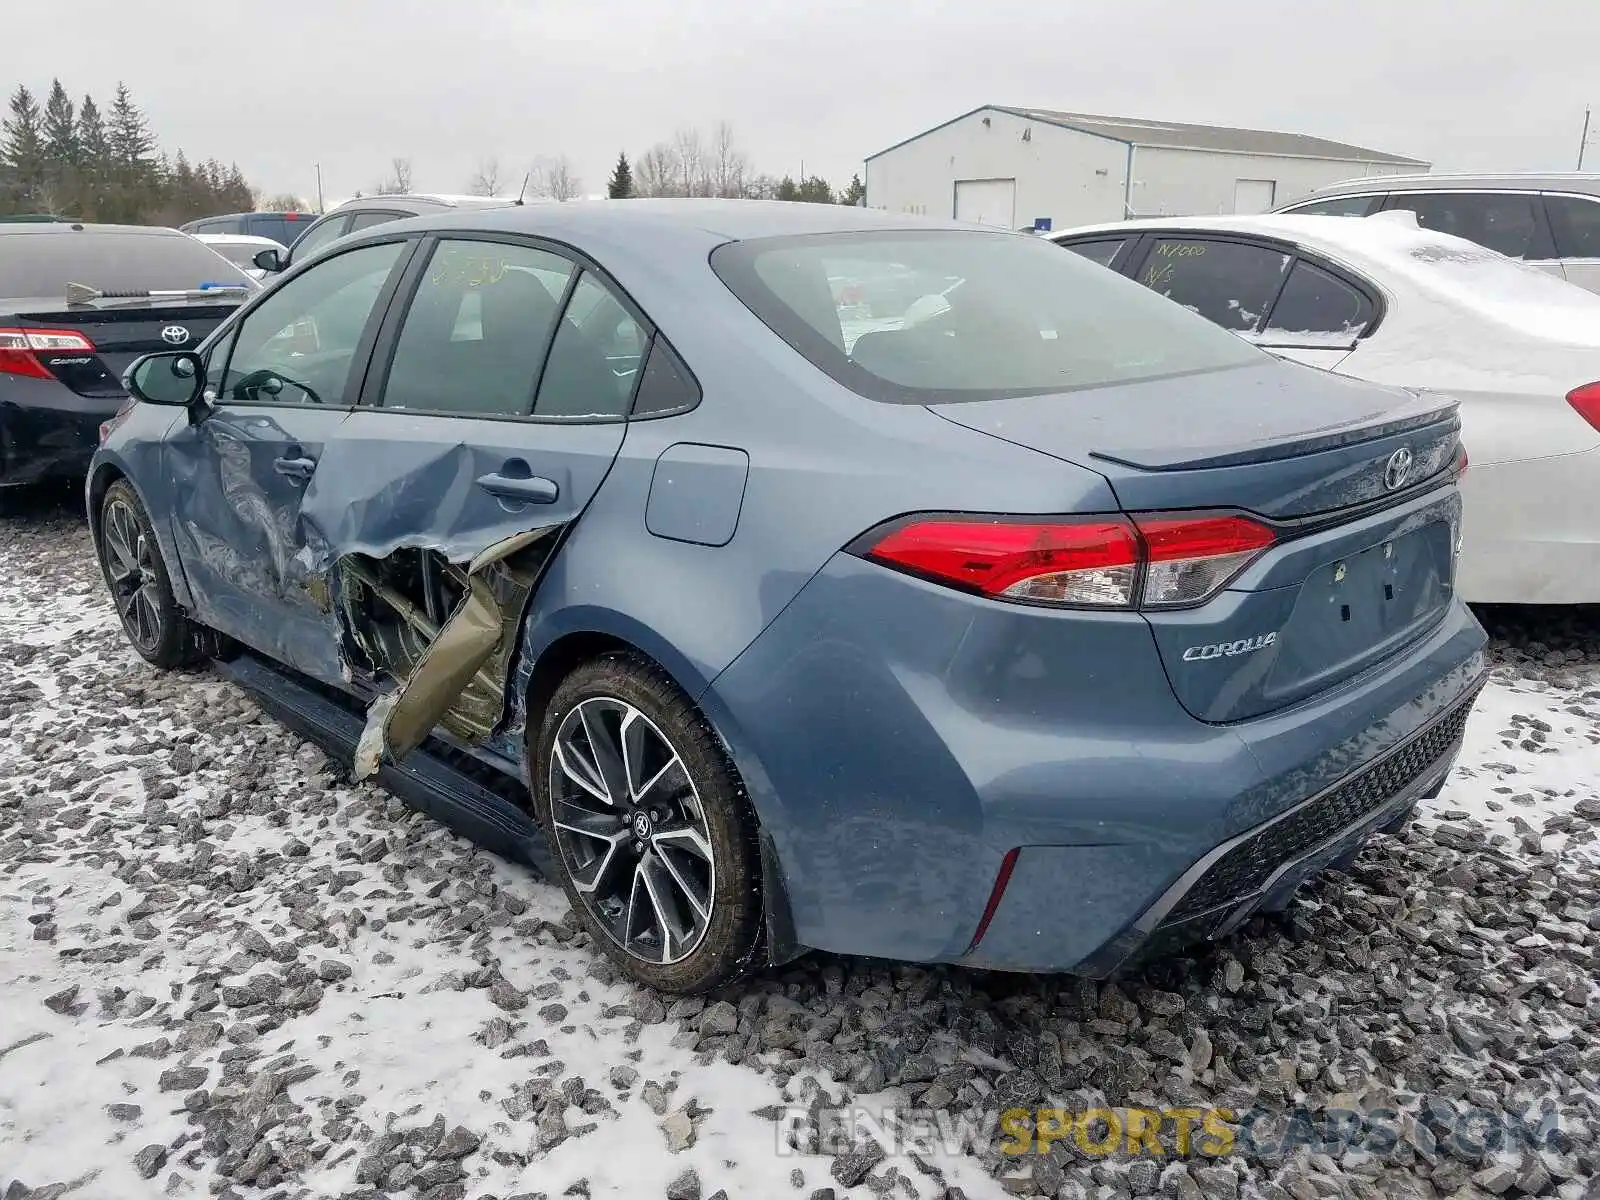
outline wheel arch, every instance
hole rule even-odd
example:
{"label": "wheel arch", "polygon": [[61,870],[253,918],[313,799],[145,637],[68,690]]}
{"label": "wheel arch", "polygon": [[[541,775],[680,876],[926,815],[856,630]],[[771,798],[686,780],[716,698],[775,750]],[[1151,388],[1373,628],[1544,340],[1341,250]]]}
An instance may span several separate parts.
{"label": "wheel arch", "polygon": [[107,457],[92,463],[85,485],[86,515],[95,552],[99,553],[102,509],[105,495],[114,482],[123,481],[131,487],[148,517],[167,571],[168,581],[177,604],[187,612],[194,613],[194,604],[182,563],[177,554],[175,545],[160,509],[152,505],[146,491],[124,464],[116,459]]}
{"label": "wheel arch", "polygon": [[[587,624],[542,636],[535,645],[526,640],[516,693],[522,708],[517,715],[522,729],[524,783],[535,788],[533,743],[541,727],[550,701],[562,681],[578,666],[608,654],[633,655],[663,671],[688,697],[710,727],[736,775],[737,787],[748,803],[756,826],[763,907],[763,934],[759,950],[768,966],[797,958],[806,948],[797,944],[785,876],[775,841],[764,823],[759,798],[764,788],[751,782],[767,779],[762,765],[735,751],[736,740],[723,729],[729,714],[716,715],[705,704],[711,680],[647,628],[618,612],[594,609]],[[596,619],[602,611],[611,619]]]}

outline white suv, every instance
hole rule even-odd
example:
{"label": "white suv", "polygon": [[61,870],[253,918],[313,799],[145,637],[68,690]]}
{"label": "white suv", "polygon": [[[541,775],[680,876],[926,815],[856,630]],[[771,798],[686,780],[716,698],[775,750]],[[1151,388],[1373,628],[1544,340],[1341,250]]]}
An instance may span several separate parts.
{"label": "white suv", "polygon": [[1467,239],[1526,262],[1594,292],[1600,292],[1600,173],[1552,173],[1548,174],[1426,174],[1353,179],[1323,188],[1306,198],[1274,211],[1301,215],[1366,216],[1384,210],[1407,209],[1415,213],[1420,226]]}

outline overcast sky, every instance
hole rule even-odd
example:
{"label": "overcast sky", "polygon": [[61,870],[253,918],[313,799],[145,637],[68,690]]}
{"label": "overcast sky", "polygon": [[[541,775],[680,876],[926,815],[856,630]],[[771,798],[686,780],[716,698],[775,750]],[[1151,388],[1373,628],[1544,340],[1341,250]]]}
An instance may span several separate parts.
{"label": "overcast sky", "polygon": [[[1600,104],[1600,5],[1591,0],[1142,0],[1135,4],[1062,0],[799,0],[253,0],[77,0],[69,6],[13,2],[4,16],[2,87],[25,81],[42,97],[55,74],[76,98],[88,90],[104,103],[120,77],[146,111],[163,148],[237,162],[255,186],[314,197],[317,161],[329,200],[371,187],[386,174],[391,156],[410,156],[417,190],[463,191],[479,159],[496,156],[506,176],[519,178],[537,155],[567,154],[589,191],[600,191],[620,149],[634,156],[680,127],[728,120],[759,171],[817,173],[843,185],[866,155],[986,102],[1302,132],[1434,161],[1436,169],[1573,169],[1586,102]],[[1590,164],[1600,169],[1600,131],[1591,139]]]}

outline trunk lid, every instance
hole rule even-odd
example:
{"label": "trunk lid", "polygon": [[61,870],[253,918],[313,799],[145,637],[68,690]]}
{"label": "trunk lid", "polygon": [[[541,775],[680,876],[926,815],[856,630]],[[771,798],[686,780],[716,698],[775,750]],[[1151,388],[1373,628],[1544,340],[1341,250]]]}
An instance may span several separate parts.
{"label": "trunk lid", "polygon": [[[242,303],[242,298],[226,300],[120,300],[68,307],[59,300],[15,301],[6,306],[14,312],[0,317],[0,325],[79,332],[95,346],[95,352],[40,352],[37,356],[44,366],[73,391],[84,396],[113,397],[125,394],[120,381],[124,370],[141,355],[157,351],[192,350]],[[168,340],[162,331],[176,328],[186,332],[183,340]]]}
{"label": "trunk lid", "polygon": [[[1274,526],[1280,538],[1221,593],[1194,609],[1144,611],[1176,695],[1194,717],[1214,723],[1251,719],[1314,696],[1395,654],[1441,620],[1452,598],[1461,505],[1452,472],[1461,428],[1453,400],[1380,387],[1292,364],[1272,364],[1088,392],[930,406],[947,420],[1097,471],[1109,481],[1124,511],[1243,510]],[[1403,481],[1392,487],[1402,464],[1409,462]]]}

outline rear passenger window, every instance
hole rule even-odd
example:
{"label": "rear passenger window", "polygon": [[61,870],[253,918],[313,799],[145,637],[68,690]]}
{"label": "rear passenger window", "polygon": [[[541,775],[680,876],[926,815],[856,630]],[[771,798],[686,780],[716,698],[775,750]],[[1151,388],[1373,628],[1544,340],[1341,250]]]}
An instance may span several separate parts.
{"label": "rear passenger window", "polygon": [[1357,337],[1363,333],[1375,315],[1374,306],[1364,294],[1330,273],[1308,262],[1302,261],[1296,263],[1272,312],[1267,328],[1268,333],[1291,335],[1332,335],[1340,337]]}
{"label": "rear passenger window", "polygon": [[1258,326],[1277,293],[1293,256],[1261,246],[1196,238],[1164,238],[1156,242],[1138,275],[1139,283],[1233,332],[1251,332]]}
{"label": "rear passenger window", "polygon": [[624,417],[630,408],[645,347],[645,334],[618,298],[594,275],[585,271],[574,288],[553,343],[539,387],[533,414],[542,417]]}
{"label": "rear passenger window", "polygon": [[1419,227],[1467,239],[1513,258],[1547,257],[1535,208],[1537,197],[1532,195],[1464,192],[1395,194],[1390,208],[1415,212]]}
{"label": "rear passenger window", "polygon": [[1349,196],[1332,198],[1290,208],[1286,211],[1288,215],[1354,217],[1363,217],[1370,214],[1381,200],[1380,196]]}
{"label": "rear passenger window", "polygon": [[1062,243],[1066,248],[1103,266],[1109,266],[1118,253],[1125,244],[1126,239],[1113,239],[1091,241]]}
{"label": "rear passenger window", "polygon": [[1600,258],[1600,201],[1571,196],[1545,195],[1544,201],[1555,242],[1556,255],[1562,258]]}
{"label": "rear passenger window", "polygon": [[363,212],[355,214],[352,218],[347,232],[352,233],[356,231],[400,219],[401,214],[390,212]]}
{"label": "rear passenger window", "polygon": [[437,245],[404,318],[381,401],[382,407],[489,416],[527,416],[532,409],[535,388],[572,264],[560,256],[531,247],[463,240],[443,240]]}
{"label": "rear passenger window", "polygon": [[642,374],[632,413],[635,418],[674,414],[690,410],[698,404],[700,397],[699,389],[687,368],[663,338],[657,336],[652,343]]}

